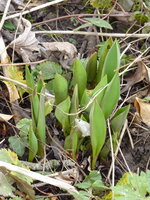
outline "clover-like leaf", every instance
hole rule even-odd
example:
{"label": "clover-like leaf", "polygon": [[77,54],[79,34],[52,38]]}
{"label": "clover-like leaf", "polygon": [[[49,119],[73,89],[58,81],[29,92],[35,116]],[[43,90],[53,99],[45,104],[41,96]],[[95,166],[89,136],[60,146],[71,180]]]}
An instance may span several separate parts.
{"label": "clover-like leaf", "polygon": [[37,69],[42,72],[42,76],[43,80],[53,79],[55,77],[56,73],[58,74],[62,74],[62,69],[61,65],[58,65],[60,64],[53,62],[47,61],[40,64],[41,65],[36,66]]}
{"label": "clover-like leaf", "polygon": [[113,29],[111,25],[105,20],[94,17],[92,18],[83,18],[92,24],[101,28]]}
{"label": "clover-like leaf", "polygon": [[21,155],[22,157],[25,151],[26,144],[24,144],[24,143],[21,139],[20,137],[16,136],[11,136],[11,138],[10,136],[8,140],[10,148],[16,153],[17,153],[17,155],[21,157]]}

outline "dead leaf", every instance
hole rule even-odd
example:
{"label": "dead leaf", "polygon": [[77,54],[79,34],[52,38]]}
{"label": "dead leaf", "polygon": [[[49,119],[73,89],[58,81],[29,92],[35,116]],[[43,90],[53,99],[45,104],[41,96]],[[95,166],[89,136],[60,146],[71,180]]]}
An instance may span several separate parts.
{"label": "dead leaf", "polygon": [[23,6],[23,4],[24,0],[12,0],[12,3],[18,6]]}
{"label": "dead leaf", "polygon": [[148,88],[141,90],[137,91],[136,94],[132,95],[127,99],[127,103],[131,103],[130,104],[134,102],[136,98],[142,98],[146,96],[150,96],[149,92],[150,88],[149,86]]}
{"label": "dead leaf", "polygon": [[3,122],[8,121],[15,116],[13,115],[9,115],[0,113],[0,122]]}
{"label": "dead leaf", "polygon": [[15,84],[7,81],[3,81],[5,84],[8,90],[9,94],[9,100],[11,104],[13,102],[20,98],[18,92],[18,91],[15,85],[13,85]]}
{"label": "dead leaf", "polygon": [[[15,66],[7,66],[3,67],[3,70],[4,76],[14,79],[17,78],[15,79],[19,78],[19,82],[21,79],[23,82],[23,74],[20,72],[19,71],[17,67]],[[4,82],[6,85],[9,92],[9,98],[10,102],[12,102],[18,99],[19,97],[18,91],[14,83],[12,82],[4,81]],[[1,34],[0,35],[0,55],[1,63],[9,63],[10,61],[9,57],[6,50],[4,40]],[[22,75],[22,80],[21,78]]]}
{"label": "dead leaf", "polygon": [[77,168],[74,168],[70,169],[66,171],[58,173],[59,174],[54,177],[58,180],[62,180],[66,182],[66,183],[73,184],[75,181],[76,183],[78,179],[79,181],[79,170]]}
{"label": "dead leaf", "polygon": [[15,51],[20,55],[21,55],[24,62],[36,61],[38,56],[40,56],[40,50],[38,46],[38,42],[39,43],[35,36],[35,32],[34,34],[31,30],[31,26],[32,27],[30,22],[24,18],[22,18],[22,23],[24,27],[24,31],[23,33],[19,35],[19,37],[12,41],[9,46],[13,48],[15,47]]}
{"label": "dead leaf", "polygon": [[49,59],[51,61],[55,62],[59,62],[64,68],[68,68],[72,65],[77,54],[77,50],[75,46],[72,44],[68,42],[42,42],[44,43],[40,43],[40,48],[45,57]]}
{"label": "dead leaf", "polygon": [[121,93],[123,93],[133,86],[135,84],[141,81],[145,78],[147,77],[147,71],[144,65],[140,62],[138,62],[138,66],[134,74],[124,80],[127,81],[127,85],[121,90]]}
{"label": "dead leaf", "polygon": [[139,115],[141,119],[146,125],[150,126],[150,103],[148,103],[142,100],[143,99],[136,98],[135,103],[134,101],[134,105],[136,109],[136,110]]}
{"label": "dead leaf", "polygon": [[150,68],[146,66],[147,65],[143,62],[140,63],[144,66],[142,67],[145,67],[147,73],[146,76],[147,74],[146,79],[149,83],[150,81]]}
{"label": "dead leaf", "polygon": [[[9,7],[9,11],[15,11],[15,7],[19,8],[17,7],[21,6],[21,8],[24,4],[23,3],[24,0],[12,0]],[[2,13],[5,9],[7,1],[5,0],[0,0],[0,10]]]}

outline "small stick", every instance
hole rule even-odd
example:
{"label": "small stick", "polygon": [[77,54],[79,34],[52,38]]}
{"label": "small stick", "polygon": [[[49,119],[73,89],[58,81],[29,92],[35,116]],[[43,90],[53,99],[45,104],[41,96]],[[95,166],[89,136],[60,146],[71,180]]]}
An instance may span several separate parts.
{"label": "small stick", "polygon": [[[109,120],[107,120],[108,129],[110,142],[111,151],[112,161],[111,166],[112,164],[112,182],[111,186],[114,187],[115,181],[115,157],[114,153],[113,142],[111,133],[110,124]],[[112,191],[112,200],[114,200],[114,191]]]}
{"label": "small stick", "polygon": [[120,147],[119,145],[119,150],[122,157],[127,168],[129,173],[131,174],[132,173],[130,169],[124,156]]}
{"label": "small stick", "polygon": [[6,19],[6,16],[11,2],[11,0],[8,0],[6,4],[6,6],[1,20],[0,25],[0,32]]}
{"label": "small stick", "polygon": [[79,31],[68,31],[58,30],[54,30],[52,31],[34,31],[35,34],[65,34],[80,35],[92,35],[96,36],[94,35],[109,37],[114,37],[118,38],[125,37],[137,38],[141,38],[145,39],[150,37],[150,33],[148,34],[136,34],[132,33],[134,34],[130,33],[132,34],[120,33],[97,33],[93,32]]}
{"label": "small stick", "polygon": [[18,66],[29,65],[38,64],[43,62],[48,61],[48,59],[44,59],[42,60],[30,62],[27,62],[23,63],[25,62],[19,63],[0,63],[0,66],[4,67],[5,66]]}
{"label": "small stick", "polygon": [[[116,158],[119,151],[120,146],[124,135],[125,131],[127,127],[127,119],[123,127],[119,140],[116,150],[114,156],[115,154],[115,158]],[[113,164],[112,162],[107,176],[107,180],[111,179],[110,178],[111,173],[113,168]]]}
{"label": "small stick", "polygon": [[[0,74],[0,80],[4,80],[12,82],[15,84],[16,84],[23,88],[27,89],[29,87],[27,85],[16,80],[12,79],[8,77],[2,76]],[[55,98],[54,95],[48,94],[50,93],[45,92],[45,95],[50,98]]]}
{"label": "small stick", "polygon": [[59,3],[65,1],[63,0],[53,0],[55,1],[45,3],[43,4],[30,9],[31,10],[27,10],[23,12],[14,14],[7,17],[6,16],[6,20],[11,19],[17,17],[21,16],[19,15],[24,15],[38,10],[41,9],[42,9],[49,6]]}
{"label": "small stick", "polygon": [[103,17],[103,19],[107,17],[108,17],[108,15],[109,14],[109,18],[110,17],[129,17],[130,15],[129,13],[125,14],[123,13],[111,14],[108,13],[108,14],[96,14],[95,13],[93,14],[75,14],[62,16],[51,19],[50,19],[43,21],[32,24],[32,26],[36,26],[44,24],[49,23],[60,20],[62,20],[73,17],[81,18],[86,17]]}
{"label": "small stick", "polygon": [[32,179],[41,181],[45,183],[47,183],[60,188],[68,191],[78,193],[78,192],[75,188],[75,187],[63,181],[57,180],[53,178],[48,177],[32,171],[26,169],[21,167],[16,166],[6,162],[2,161],[0,161],[0,167],[4,167],[9,170],[12,171],[25,175],[32,178]]}

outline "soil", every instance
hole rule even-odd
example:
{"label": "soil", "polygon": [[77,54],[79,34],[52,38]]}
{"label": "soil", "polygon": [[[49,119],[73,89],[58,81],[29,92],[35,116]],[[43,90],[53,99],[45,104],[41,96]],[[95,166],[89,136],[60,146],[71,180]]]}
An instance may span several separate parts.
{"label": "soil", "polygon": [[[134,148],[131,147],[131,144],[128,137],[124,138],[121,148],[126,161],[128,165],[128,166],[132,172],[145,171],[150,168],[149,161],[150,163],[150,147],[149,149],[150,141],[150,134],[149,130],[148,130],[144,132],[143,131],[142,129],[135,128],[135,132],[133,138]],[[121,156],[120,154],[119,158]],[[126,168],[127,170],[127,165]]]}

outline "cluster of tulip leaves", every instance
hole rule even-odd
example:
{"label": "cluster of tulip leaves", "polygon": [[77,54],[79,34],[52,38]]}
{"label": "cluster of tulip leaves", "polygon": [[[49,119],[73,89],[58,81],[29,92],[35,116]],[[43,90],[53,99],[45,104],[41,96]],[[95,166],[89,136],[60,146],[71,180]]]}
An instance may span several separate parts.
{"label": "cluster of tulip leaves", "polygon": [[[88,137],[92,152],[92,160],[91,165],[94,169],[97,160],[100,156],[101,160],[106,160],[110,149],[110,138],[106,139],[107,133],[107,121],[109,118],[110,122],[111,132],[113,140],[114,150],[121,131],[126,119],[129,109],[129,105],[116,109],[114,114],[114,110],[117,106],[120,95],[120,80],[119,76],[118,69],[120,65],[120,50],[119,45],[117,40],[114,41],[110,38],[100,47],[98,52],[93,53],[88,59],[88,61],[85,66],[84,66],[80,60],[75,59],[72,70],[73,70],[73,76],[72,81],[70,86],[67,80],[60,74],[56,74],[53,83],[53,89],[55,97],[55,101],[56,107],[55,112],[55,116],[61,125],[62,127],[65,138],[65,148],[71,151],[73,157],[76,158],[77,153],[80,148],[84,138]],[[70,93],[70,87],[72,88]]]}
{"label": "cluster of tulip leaves", "polygon": [[[36,83],[34,80],[34,76],[31,74],[29,69],[27,65],[26,68],[25,72],[26,76],[26,81],[28,88],[27,90],[29,94],[31,106],[31,109],[32,121],[29,126],[28,129],[28,140],[29,154],[28,161],[32,162],[36,155],[38,155],[41,159],[44,155],[44,151],[46,140],[46,126],[45,117],[52,111],[53,107],[53,100],[51,99],[46,100],[45,95],[45,84],[43,80],[42,75],[43,74],[39,73],[38,80]],[[24,125],[26,124],[22,121],[21,123]],[[23,128],[21,128],[21,131],[23,131]],[[24,119],[27,121],[28,121],[28,119]]]}

